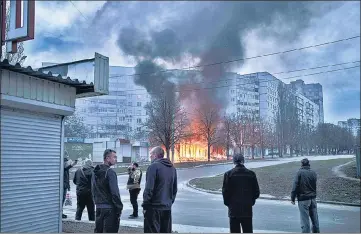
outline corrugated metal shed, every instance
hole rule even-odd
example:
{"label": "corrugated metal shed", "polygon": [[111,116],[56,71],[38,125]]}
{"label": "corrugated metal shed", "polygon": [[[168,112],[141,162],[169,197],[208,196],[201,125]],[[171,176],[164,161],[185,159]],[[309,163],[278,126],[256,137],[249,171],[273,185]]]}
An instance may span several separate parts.
{"label": "corrugated metal shed", "polygon": [[40,79],[49,80],[54,82],[68,85],[76,88],[76,95],[85,93],[94,92],[94,87],[93,83],[87,84],[85,81],[81,82],[77,79],[71,79],[70,77],[64,78],[60,75],[56,76],[53,76],[51,72],[45,73],[35,70],[30,66],[26,67],[23,67],[18,63],[14,65],[10,64],[6,59],[2,61],[0,61],[0,68],[12,71],[31,76],[36,77]]}

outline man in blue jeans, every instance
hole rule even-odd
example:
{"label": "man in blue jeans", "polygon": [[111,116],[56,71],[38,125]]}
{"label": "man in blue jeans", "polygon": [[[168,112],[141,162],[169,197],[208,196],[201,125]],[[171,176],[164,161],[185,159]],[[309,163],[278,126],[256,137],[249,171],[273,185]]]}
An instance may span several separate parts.
{"label": "man in blue jeans", "polygon": [[314,171],[310,169],[310,165],[309,160],[306,158],[301,161],[301,167],[298,172],[294,180],[293,186],[291,194],[291,203],[295,206],[295,198],[297,197],[300,214],[301,222],[302,233],[310,233],[310,218],[312,223],[312,233],[318,233],[320,232],[318,216],[317,207],[316,197],[317,179],[317,175]]}

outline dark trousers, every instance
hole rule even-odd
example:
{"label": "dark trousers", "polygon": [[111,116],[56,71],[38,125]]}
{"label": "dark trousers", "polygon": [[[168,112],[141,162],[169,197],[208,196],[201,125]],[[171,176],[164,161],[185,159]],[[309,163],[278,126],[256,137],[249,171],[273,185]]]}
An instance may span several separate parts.
{"label": "dark trousers", "polygon": [[96,211],[95,229],[94,232],[97,233],[118,233],[119,228],[120,224],[120,214],[116,213],[115,209],[109,208],[97,208]]}
{"label": "dark trousers", "polygon": [[242,228],[243,233],[253,233],[253,222],[252,217],[244,217],[240,218],[236,217],[231,217],[230,220],[230,232],[233,233],[241,233],[241,226]]}
{"label": "dark trousers", "polygon": [[310,233],[310,220],[311,218],[312,228],[312,232],[315,233],[320,233],[319,220],[318,221],[317,203],[315,199],[309,199],[311,200],[299,201],[298,200],[298,205],[300,213],[302,234],[303,233]]}
{"label": "dark trousers", "polygon": [[137,199],[140,192],[140,189],[133,189],[129,190],[130,197],[130,201],[133,207],[133,214],[134,216],[138,216],[138,204]]}
{"label": "dark trousers", "polygon": [[67,191],[69,190],[67,188],[63,188],[63,196],[62,205],[63,207],[65,202]]}
{"label": "dark trousers", "polygon": [[76,213],[75,220],[81,220],[82,214],[85,207],[87,207],[88,217],[89,221],[95,221],[95,208],[93,200],[92,195],[91,193],[87,193],[83,194],[77,194],[77,209]]}
{"label": "dark trousers", "polygon": [[172,231],[172,219],[171,210],[166,210],[146,209],[144,215],[144,233],[171,233]]}

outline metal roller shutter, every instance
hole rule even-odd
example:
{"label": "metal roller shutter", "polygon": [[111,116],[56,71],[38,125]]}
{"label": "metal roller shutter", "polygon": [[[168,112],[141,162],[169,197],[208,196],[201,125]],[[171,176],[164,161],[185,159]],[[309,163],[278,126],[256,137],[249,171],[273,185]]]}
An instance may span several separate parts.
{"label": "metal roller shutter", "polygon": [[61,212],[60,207],[61,199],[60,195],[61,141],[61,118],[54,116],[36,115],[31,113],[9,110],[1,108],[1,199],[1,215],[0,232],[61,232],[60,228]]}

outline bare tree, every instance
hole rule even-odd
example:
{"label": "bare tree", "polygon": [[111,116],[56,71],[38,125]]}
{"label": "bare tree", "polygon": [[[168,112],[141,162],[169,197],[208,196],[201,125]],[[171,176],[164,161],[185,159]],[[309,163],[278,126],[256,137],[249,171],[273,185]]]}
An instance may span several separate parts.
{"label": "bare tree", "polygon": [[[170,152],[173,146],[186,136],[185,128],[188,123],[187,117],[185,111],[181,107],[181,105],[177,102],[173,92],[167,91],[159,94],[160,95],[153,96],[150,102],[146,104],[145,109],[147,110],[149,117],[144,125],[149,133],[150,139],[151,137],[153,143],[156,142],[165,146],[167,158],[170,159]],[[165,87],[163,90],[167,90]]]}
{"label": "bare tree", "polygon": [[225,116],[222,120],[222,126],[219,132],[220,138],[219,142],[225,147],[227,160],[229,159],[229,151],[231,147],[232,142],[231,141],[231,134],[232,122],[232,118],[229,116]]}
{"label": "bare tree", "polygon": [[251,147],[252,157],[252,159],[254,159],[256,147],[260,145],[261,141],[260,134],[260,123],[258,115],[253,111],[249,111],[251,112],[246,116],[245,121],[245,143]]}
{"label": "bare tree", "polygon": [[198,113],[199,117],[197,119],[199,122],[199,133],[206,142],[207,144],[207,151],[208,161],[210,161],[211,155],[211,147],[215,144],[216,144],[218,140],[217,135],[217,126],[219,122],[219,119],[218,112],[215,108],[209,107],[211,108],[204,107],[199,109],[198,108]]}
{"label": "bare tree", "polygon": [[85,138],[89,135],[91,131],[90,130],[84,123],[81,118],[75,114],[65,118],[65,124],[64,122],[65,127],[64,132],[65,137],[78,137]]}
{"label": "bare tree", "polygon": [[[15,53],[7,53],[6,50],[6,46],[1,46],[2,53],[0,54],[2,55],[0,59],[1,61],[5,59],[7,59],[8,60],[10,64],[14,64],[18,63],[21,65],[22,65],[27,57],[27,56],[24,55],[24,47],[23,42],[19,42],[18,44],[17,42],[17,52]],[[7,7],[6,16],[6,24],[5,37],[6,37],[9,31],[10,17],[10,9],[11,8]],[[5,3],[8,4],[10,3]]]}
{"label": "bare tree", "polygon": [[241,153],[243,153],[243,149],[245,144],[245,133],[246,127],[245,120],[245,116],[239,113],[238,113],[231,116],[230,121],[231,128],[230,129],[230,135],[231,139],[234,143]]}

